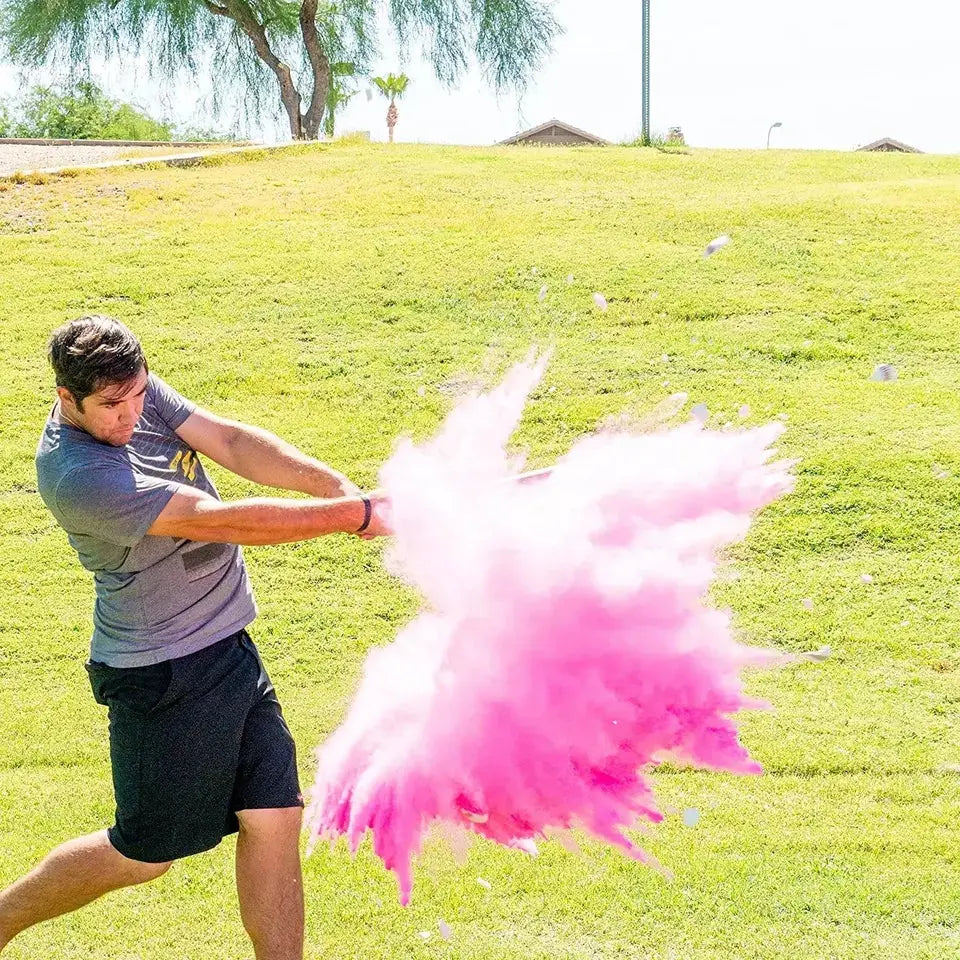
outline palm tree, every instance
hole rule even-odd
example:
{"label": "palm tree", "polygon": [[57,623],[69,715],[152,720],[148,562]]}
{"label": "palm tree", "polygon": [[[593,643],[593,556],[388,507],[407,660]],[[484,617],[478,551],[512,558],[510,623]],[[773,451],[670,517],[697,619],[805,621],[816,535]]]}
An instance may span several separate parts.
{"label": "palm tree", "polygon": [[395,100],[399,98],[406,92],[410,79],[404,74],[395,75],[391,73],[384,77],[372,77],[372,82],[385,97],[389,98],[390,102],[387,113],[387,121],[389,140],[390,144],[394,142],[394,130],[398,117],[398,113]]}

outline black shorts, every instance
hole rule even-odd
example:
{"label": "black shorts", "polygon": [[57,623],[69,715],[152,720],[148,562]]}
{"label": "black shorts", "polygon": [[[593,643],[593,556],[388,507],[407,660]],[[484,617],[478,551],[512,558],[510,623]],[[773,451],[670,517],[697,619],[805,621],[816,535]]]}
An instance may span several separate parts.
{"label": "black shorts", "polygon": [[122,669],[91,661],[86,664],[96,701],[109,707],[109,740],[116,805],[116,823],[107,833],[112,844],[122,855],[141,862],[166,862],[207,850],[238,829],[237,810],[302,806],[294,744],[274,690],[254,644],[244,630],[195,653],[155,665]]}

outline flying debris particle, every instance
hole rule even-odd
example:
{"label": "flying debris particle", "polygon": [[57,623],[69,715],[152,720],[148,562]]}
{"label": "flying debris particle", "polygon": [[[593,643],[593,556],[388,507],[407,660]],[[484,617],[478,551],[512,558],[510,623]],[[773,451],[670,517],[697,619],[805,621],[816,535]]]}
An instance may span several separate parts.
{"label": "flying debris particle", "polygon": [[870,584],[874,582],[874,579],[872,575],[868,573],[864,573],[859,576],[861,581],[866,584]]}
{"label": "flying debris particle", "polygon": [[878,364],[871,375],[869,380],[880,382],[895,381],[898,375],[895,367],[890,364]]}
{"label": "flying debris particle", "polygon": [[541,287],[538,294],[538,299],[541,303],[545,300],[548,292],[548,285],[544,283]]}
{"label": "flying debris particle", "polygon": [[705,259],[713,255],[731,243],[731,238],[727,235],[721,235],[709,243],[706,248],[703,255]]}
{"label": "flying debris particle", "polygon": [[738,415],[740,419],[748,419],[751,415],[751,408],[749,404],[745,404],[740,407],[738,411]]}
{"label": "flying debris particle", "polygon": [[567,276],[566,281],[568,285],[572,285],[574,282],[574,276],[572,273]]}
{"label": "flying debris particle", "polygon": [[606,311],[608,308],[608,302],[604,295],[596,291],[593,295],[593,300],[596,306],[602,311]]}
{"label": "flying debris particle", "polygon": [[938,463],[932,464],[932,468],[935,479],[942,480],[950,477],[950,472]]}
{"label": "flying debris particle", "polygon": [[803,348],[808,349],[813,346],[813,341],[809,339],[802,341],[802,346]]}
{"label": "flying debris particle", "polygon": [[801,606],[805,609],[811,612],[814,608],[814,601],[809,598],[805,598],[801,600]]}
{"label": "flying debris particle", "polygon": [[424,397],[426,394],[426,386],[422,385],[418,387],[417,393],[419,397]]}
{"label": "flying debris particle", "polygon": [[652,291],[650,294],[650,299],[655,300],[659,298],[659,294],[658,291]]}
{"label": "flying debris particle", "polygon": [[439,919],[438,924],[438,929],[441,936],[444,940],[449,940],[452,938],[453,932],[449,924],[444,919]]}
{"label": "flying debris particle", "polygon": [[691,409],[691,418],[697,420],[701,423],[705,423],[709,416],[709,411],[707,405],[704,403],[698,403]]}
{"label": "flying debris particle", "polygon": [[478,824],[485,824],[489,819],[489,814],[487,813],[470,811],[462,808],[460,810],[461,815],[470,822]]}
{"label": "flying debris particle", "polygon": [[492,885],[490,882],[483,878],[478,877],[476,883],[482,887],[487,890],[492,890]]}
{"label": "flying debris particle", "polygon": [[804,652],[800,654],[800,657],[812,662],[824,662],[831,654],[831,650],[830,646],[826,645],[815,651]]}
{"label": "flying debris particle", "polygon": [[670,358],[669,354],[665,353],[661,355],[661,361],[667,363],[665,362],[670,362]]}
{"label": "flying debris particle", "polygon": [[432,932],[427,930],[423,930],[418,932],[417,936],[424,941],[429,940],[432,936]]}
{"label": "flying debris particle", "polygon": [[539,274],[539,268],[535,266],[534,265],[531,269],[531,275],[536,276]]}
{"label": "flying debris particle", "polygon": [[691,828],[696,826],[698,824],[701,815],[699,810],[694,808],[688,808],[683,811],[682,817],[684,825]]}
{"label": "flying debris particle", "polygon": [[510,845],[526,853],[531,857],[535,858],[540,854],[536,842],[529,838],[517,838],[512,841]]}

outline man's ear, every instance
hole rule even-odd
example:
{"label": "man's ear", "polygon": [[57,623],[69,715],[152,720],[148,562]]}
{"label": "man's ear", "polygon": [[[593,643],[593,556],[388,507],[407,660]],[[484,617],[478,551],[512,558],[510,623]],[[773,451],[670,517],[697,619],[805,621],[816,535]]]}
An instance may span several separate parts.
{"label": "man's ear", "polygon": [[56,391],[61,404],[71,409],[76,409],[82,413],[82,403],[76,401],[73,395],[66,387],[61,386],[57,386]]}

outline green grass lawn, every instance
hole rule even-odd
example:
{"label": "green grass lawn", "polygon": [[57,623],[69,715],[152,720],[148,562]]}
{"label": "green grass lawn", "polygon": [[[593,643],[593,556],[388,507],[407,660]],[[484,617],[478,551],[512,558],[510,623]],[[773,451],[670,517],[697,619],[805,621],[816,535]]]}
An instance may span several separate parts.
{"label": "green grass lawn", "polygon": [[[750,688],[777,709],[743,718],[743,739],[767,770],[759,779],[667,770],[658,777],[664,804],[703,812],[695,829],[671,815],[648,846],[676,874],[673,881],[587,842],[581,857],[548,842],[537,861],[477,841],[462,864],[438,841],[420,862],[412,907],[397,906],[394,884],[366,848],[357,859],[323,848],[307,862],[308,958],[578,958],[683,960],[960,957],[960,757],[960,272],[960,157],[782,152],[472,149],[347,144],[201,168],[105,172],[0,191],[0,839],[0,885],[6,886],[59,841],[109,824],[112,813],[105,712],[92,701],[83,667],[91,624],[92,587],[36,493],[32,455],[53,394],[43,352],[50,329],[83,312],[110,312],[140,333],[155,371],[190,397],[220,413],[267,427],[370,485],[398,434],[428,435],[466,382],[492,382],[532,344],[554,346],[553,361],[517,435],[534,465],[547,464],[606,415],[647,410],[674,390],[708,404],[716,427],[751,406],[750,425],[788,416],[783,451],[799,458],[797,492],[763,513],[716,593],[748,640],[797,652],[830,644],[832,658],[751,677]],[[386,642],[415,609],[416,598],[381,572],[380,545],[344,538],[246,551],[262,613],[254,629],[300,747],[304,782],[312,782],[312,749],[341,719],[368,646]],[[32,929],[10,945],[4,959],[242,960],[252,955],[237,914],[230,839],[215,851],[179,864],[156,884],[115,894],[77,914]],[[709,261],[700,258],[707,241],[726,232],[735,242]],[[246,495],[253,487],[215,471],[224,496]],[[897,383],[868,380],[878,362],[898,367]],[[610,300],[606,314],[592,306],[594,290]],[[439,917],[454,928],[449,942],[436,933]]]}

